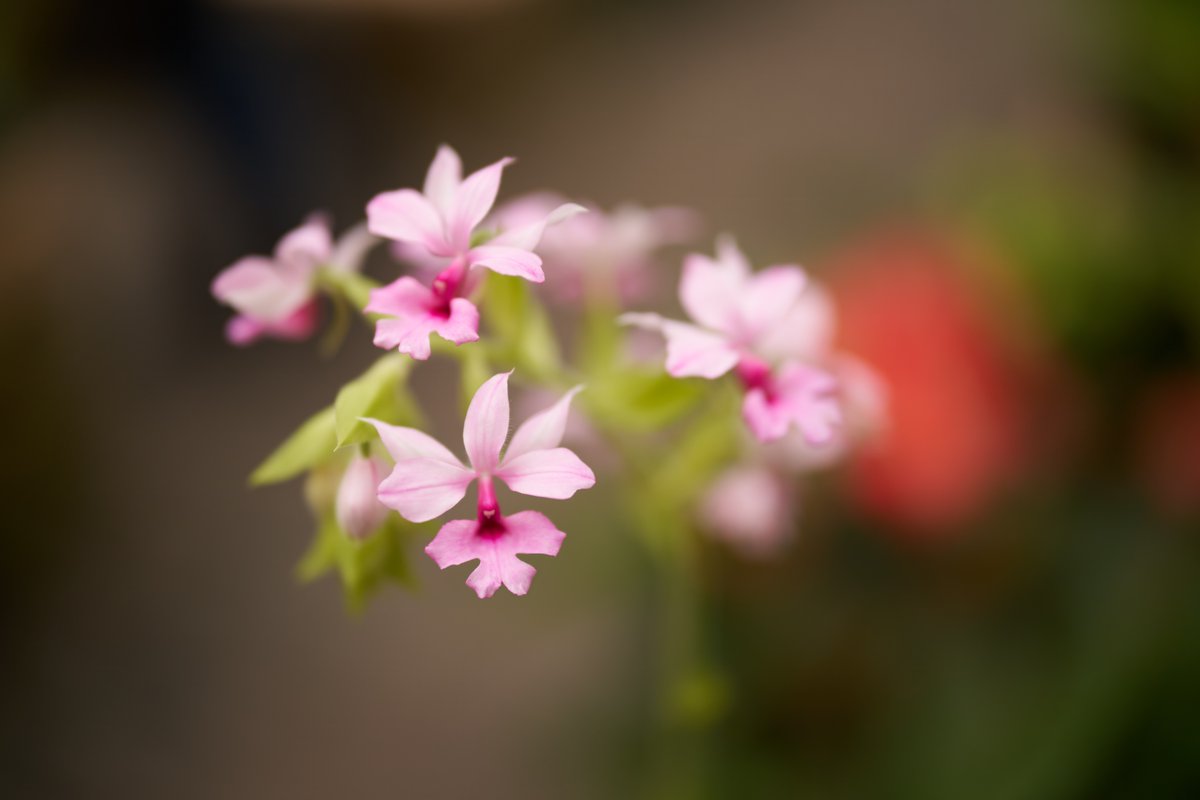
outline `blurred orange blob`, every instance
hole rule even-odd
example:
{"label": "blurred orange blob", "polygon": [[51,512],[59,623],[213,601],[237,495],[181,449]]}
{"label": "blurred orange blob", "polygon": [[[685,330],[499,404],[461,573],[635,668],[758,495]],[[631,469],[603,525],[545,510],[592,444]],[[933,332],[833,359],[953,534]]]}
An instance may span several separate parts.
{"label": "blurred orange blob", "polygon": [[1139,475],[1150,499],[1161,513],[1173,516],[1183,516],[1200,511],[1200,375],[1191,374],[1163,380],[1147,392],[1139,412],[1137,436]]}
{"label": "blurred orange blob", "polygon": [[889,419],[887,428],[852,461],[849,478],[855,501],[871,513],[897,525],[904,535],[928,538],[949,535],[973,517],[1026,462],[1032,409],[1026,369],[1013,343],[1011,326],[1001,323],[1000,309],[966,274],[968,263],[949,243],[925,234],[900,233],[877,237],[838,258],[828,271],[839,308],[841,345],[873,366],[889,384]]}

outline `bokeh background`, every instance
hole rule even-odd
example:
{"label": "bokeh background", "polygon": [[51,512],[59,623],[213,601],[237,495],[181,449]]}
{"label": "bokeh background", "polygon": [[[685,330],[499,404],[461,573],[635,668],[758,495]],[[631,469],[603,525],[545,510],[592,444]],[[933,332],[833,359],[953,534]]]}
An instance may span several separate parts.
{"label": "bokeh background", "polygon": [[[618,797],[1185,798],[1200,792],[1200,174],[1200,6],[1186,0],[909,0],[905,3],[714,0],[178,0],[170,3],[9,0],[0,10],[0,208],[4,530],[0,545],[0,795],[7,797]],[[656,679],[664,622],[654,568],[636,537],[618,522],[594,523],[616,497],[603,489],[555,517],[573,536],[528,597],[478,602],[454,575],[417,560],[418,591],[386,590],[358,617],[346,615],[336,580],[300,587],[292,570],[313,529],[297,484],[250,493],[244,478],[264,454],[374,357],[361,329],[337,360],[304,346],[228,347],[208,282],[242,253],[263,252],[314,208],[352,225],[374,192],[417,183],[437,144],[452,142],[471,168],[512,153],[505,194],[548,187],[607,206],[624,200],[691,205],[714,231],[734,230],[756,264],[799,260],[830,284],[841,303],[843,344],[876,365],[893,388],[891,436],[844,468],[804,483],[797,541],[779,558],[760,562],[705,544],[703,644],[716,677],[684,699],[685,718],[664,721]]]}

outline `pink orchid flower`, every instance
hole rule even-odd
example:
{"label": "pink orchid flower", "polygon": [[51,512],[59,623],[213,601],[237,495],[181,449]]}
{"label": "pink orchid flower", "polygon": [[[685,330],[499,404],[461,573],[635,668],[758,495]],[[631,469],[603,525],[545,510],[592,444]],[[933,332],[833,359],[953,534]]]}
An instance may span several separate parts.
{"label": "pink orchid flower", "polygon": [[232,344],[244,346],[264,337],[295,341],[306,339],[315,331],[319,319],[314,278],[319,267],[348,272],[358,271],[368,250],[377,240],[361,225],[350,230],[334,244],[328,221],[323,215],[312,215],[302,225],[285,235],[276,246],[273,257],[257,256],[244,257],[220,273],[212,283],[211,292],[218,301],[233,308],[237,313],[226,326],[226,337]]}
{"label": "pink orchid flower", "polygon": [[412,522],[424,522],[436,518],[460,503],[472,481],[479,480],[477,514],[474,520],[455,520],[444,525],[425,551],[442,569],[477,559],[479,564],[466,581],[481,599],[492,596],[502,584],[516,595],[526,594],[536,570],[516,557],[522,554],[556,555],[565,535],[539,512],[525,511],[506,517],[501,514],[495,491],[496,478],[513,491],[536,497],[565,499],[595,484],[594,472],[570,450],[560,447],[572,398],[582,387],[572,389],[550,408],[531,417],[517,429],[502,456],[509,425],[508,372],[487,380],[474,395],[466,415],[463,436],[469,466],[463,464],[448,448],[421,431],[370,420],[397,464],[391,474],[378,485],[379,500]]}
{"label": "pink orchid flower", "polygon": [[807,348],[804,342],[785,343],[784,353],[773,352],[778,347],[774,332],[786,323],[802,297],[807,281],[804,271],[799,266],[773,266],[753,274],[745,257],[729,237],[718,240],[716,260],[700,254],[691,254],[685,260],[679,290],[680,302],[696,324],[665,319],[656,314],[633,313],[623,315],[622,322],[661,331],[667,339],[668,350],[666,368],[675,377],[700,377],[713,380],[732,370],[745,355],[764,357],[787,354],[789,348],[798,356]]}
{"label": "pink orchid flower", "polygon": [[[837,380],[825,370],[803,363],[820,360],[829,344],[832,330],[832,305],[822,291],[808,291],[806,274],[798,265],[772,266],[754,274],[731,238],[718,240],[716,260],[695,253],[686,259],[680,285],[680,303],[697,324],[666,319],[656,314],[634,313],[621,315],[624,323],[661,332],[667,339],[666,369],[672,376],[716,379],[733,370],[744,386],[743,418],[756,437],[765,442],[780,438],[794,425],[814,444],[829,442],[841,420],[836,398]],[[774,370],[771,362],[783,362]]]}
{"label": "pink orchid flower", "polygon": [[484,267],[502,275],[518,276],[536,283],[544,282],[541,257],[533,252],[547,227],[586,209],[574,204],[564,204],[534,221],[479,241],[487,229],[477,230],[495,202],[504,168],[514,160],[502,159],[462,179],[461,159],[451,147],[442,145],[428,170],[422,193],[410,188],[379,194],[367,205],[368,225],[371,232],[413,248],[422,248],[441,269],[427,286],[412,276],[404,276],[389,286],[373,291],[366,311],[387,317],[377,323],[375,344],[386,349],[396,349],[421,361],[430,357],[429,336],[434,333],[457,345],[478,340],[478,311],[468,298],[478,279],[473,267]]}

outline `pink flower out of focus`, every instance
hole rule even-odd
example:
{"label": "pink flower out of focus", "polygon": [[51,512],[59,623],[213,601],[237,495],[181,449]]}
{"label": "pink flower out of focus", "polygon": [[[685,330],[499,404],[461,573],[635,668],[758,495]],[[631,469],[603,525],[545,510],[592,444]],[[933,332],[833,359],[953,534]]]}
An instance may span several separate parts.
{"label": "pink flower out of focus", "polygon": [[536,283],[544,282],[541,259],[534,251],[546,227],[586,209],[567,203],[528,224],[478,242],[485,231],[476,231],[495,203],[503,170],[513,160],[506,157],[462,179],[461,159],[450,146],[441,146],[428,170],[422,192],[407,188],[379,194],[366,206],[370,232],[425,252],[440,268],[428,286],[412,276],[402,277],[388,286],[372,291],[366,311],[386,317],[378,321],[374,342],[383,349],[395,349],[423,361],[431,355],[429,336],[434,333],[457,345],[478,340],[479,312],[467,297],[477,283],[473,267],[484,267],[502,275],[518,276]]}
{"label": "pink flower out of focus", "polygon": [[233,308],[237,313],[227,324],[226,337],[233,344],[243,346],[263,338],[297,341],[308,338],[316,329],[318,314],[314,277],[319,266],[350,273],[358,270],[367,251],[376,241],[362,225],[352,229],[334,245],[327,219],[321,215],[312,215],[302,225],[285,235],[276,246],[273,257],[247,256],[222,271],[212,283],[211,292],[218,301]]}
{"label": "pink flower out of focus", "polygon": [[837,381],[829,372],[811,364],[825,355],[833,313],[826,299],[807,291],[807,277],[801,268],[793,265],[773,266],[755,273],[731,238],[718,240],[716,259],[695,253],[686,258],[679,288],[679,300],[695,324],[666,319],[653,313],[632,313],[621,315],[624,323],[662,332],[667,341],[666,369],[672,376],[716,379],[733,370],[745,389],[743,416],[749,429],[763,442],[779,439],[794,425],[813,445],[832,441],[842,418],[836,397]]}
{"label": "pink flower out of focus", "polygon": [[356,456],[348,465],[341,480],[336,497],[335,512],[339,525],[350,538],[359,541],[366,539],[378,529],[386,517],[387,508],[380,503],[377,496],[377,487],[387,470],[386,465],[378,458]]}
{"label": "pink flower out of focus", "polygon": [[[646,208],[626,203],[607,212],[591,207],[587,214],[575,216],[547,230],[538,248],[554,278],[551,288],[557,298],[565,302],[578,303],[589,293],[600,295],[600,299],[624,303],[646,299],[654,283],[656,251],[666,246],[684,243],[693,237],[699,226],[696,214],[688,209],[675,207]],[[496,210],[488,222],[501,230],[522,227],[543,218],[563,204],[564,199],[552,192],[538,192],[511,200]]]}
{"label": "pink flower out of focus", "polygon": [[463,436],[469,466],[463,464],[448,448],[421,431],[370,420],[396,464],[391,474],[378,486],[378,499],[413,523],[435,519],[459,503],[474,480],[479,481],[476,519],[447,522],[425,550],[441,569],[475,560],[480,563],[465,582],[482,598],[491,597],[502,584],[517,596],[526,594],[536,570],[516,557],[523,554],[556,555],[565,536],[546,516],[530,510],[504,517],[497,502],[494,480],[499,479],[513,491],[536,497],[566,499],[595,484],[594,472],[571,451],[560,446],[572,398],[582,387],[572,389],[550,408],[531,417],[517,429],[502,456],[509,425],[508,372],[491,377],[476,392],[466,414]]}
{"label": "pink flower out of focus", "polygon": [[740,464],[727,469],[707,488],[701,511],[706,529],[716,538],[724,541],[744,556],[752,558],[766,558],[776,554],[794,533],[796,512],[794,495],[784,477],[764,464]]}

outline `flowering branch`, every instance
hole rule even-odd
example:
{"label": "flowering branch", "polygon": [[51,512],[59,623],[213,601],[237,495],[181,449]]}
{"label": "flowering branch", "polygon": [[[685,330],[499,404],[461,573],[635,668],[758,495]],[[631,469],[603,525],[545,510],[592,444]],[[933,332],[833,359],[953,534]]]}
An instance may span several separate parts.
{"label": "flowering branch", "polygon": [[[539,511],[502,511],[497,485],[530,496],[568,500],[598,479],[576,449],[594,463],[612,463],[626,510],[650,547],[669,559],[690,559],[682,548],[702,529],[767,554],[785,537],[762,529],[756,510],[787,477],[839,459],[880,413],[883,401],[869,369],[832,351],[833,303],[798,265],[773,266],[756,272],[730,238],[719,239],[715,258],[694,253],[685,259],[678,297],[691,322],[673,320],[654,312],[621,312],[626,304],[652,300],[655,254],[695,233],[695,216],[678,209],[623,208],[608,214],[542,194],[495,207],[507,157],[466,176],[456,151],[440,147],[421,187],[380,193],[366,205],[367,220],[334,241],[328,219],[315,215],[284,237],[271,255],[242,258],[215,278],[212,294],[235,312],[225,332],[233,344],[309,338],[320,328],[323,303],[335,309],[325,335],[331,348],[349,332],[347,309],[359,309],[386,355],[336,393],[333,404],[310,418],[253,473],[251,483],[263,486],[307,474],[306,495],[319,531],[299,570],[304,580],[337,569],[355,608],[386,580],[411,581],[405,553],[421,525],[453,510],[475,486],[474,514],[444,523],[423,550],[442,569],[477,561],[466,582],[483,599],[503,586],[518,596],[527,593],[536,570],[524,556],[556,556],[567,535]],[[456,362],[467,408],[463,436],[465,461],[429,435],[409,384],[422,378],[412,367],[436,356]],[[510,376],[525,390],[557,390],[559,399],[525,421],[508,441]],[[386,240],[392,256],[410,268],[389,282],[378,282],[361,271],[370,250]],[[648,341],[639,328],[666,340],[665,371],[646,355]],[[562,319],[553,320],[532,287],[545,283]],[[735,480],[727,470],[765,470],[766,480]],[[809,455],[800,469],[775,451]],[[705,383],[731,376],[722,387]]]}

